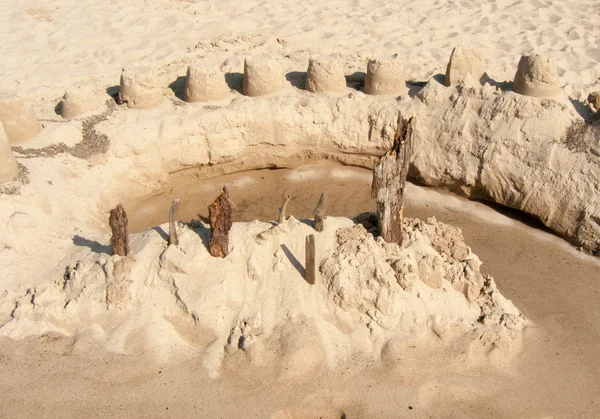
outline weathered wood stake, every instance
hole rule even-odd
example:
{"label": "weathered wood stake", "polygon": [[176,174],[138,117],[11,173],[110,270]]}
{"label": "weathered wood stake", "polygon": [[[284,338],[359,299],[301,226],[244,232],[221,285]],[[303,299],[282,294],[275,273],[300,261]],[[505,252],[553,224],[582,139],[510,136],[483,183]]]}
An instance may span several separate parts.
{"label": "weathered wood stake", "polygon": [[128,234],[127,230],[128,222],[127,216],[123,206],[119,203],[115,209],[110,210],[109,222],[112,232],[110,242],[113,254],[123,256],[127,256],[129,252],[128,238]]}
{"label": "weathered wood stake", "polygon": [[286,212],[287,206],[291,198],[291,195],[286,195],[284,198],[284,200],[281,208],[280,209],[279,219],[278,223],[281,224],[285,221],[286,217]]}
{"label": "weathered wood stake", "polygon": [[169,237],[168,244],[178,246],[179,244],[176,224],[175,217],[175,213],[180,203],[180,198],[175,198],[172,203],[169,213]]}
{"label": "weathered wood stake", "polygon": [[408,123],[399,113],[397,123],[397,130],[392,148],[381,158],[373,173],[372,196],[377,200],[377,215],[380,234],[386,242],[402,245],[402,223],[404,203],[404,191],[412,152],[415,118],[411,117]]}
{"label": "weathered wood stake", "polygon": [[229,234],[232,224],[232,215],[231,202],[229,198],[228,190],[226,186],[224,186],[223,191],[208,208],[211,231],[211,237],[209,243],[209,250],[211,255],[215,257],[225,257],[229,252],[228,244]]}
{"label": "weathered wood stake", "polygon": [[319,232],[323,231],[324,218],[325,214],[326,196],[326,193],[323,191],[319,200],[315,210],[314,225],[315,231]]}
{"label": "weathered wood stake", "polygon": [[315,235],[311,234],[305,238],[305,279],[309,284],[314,285],[316,281],[316,254]]}

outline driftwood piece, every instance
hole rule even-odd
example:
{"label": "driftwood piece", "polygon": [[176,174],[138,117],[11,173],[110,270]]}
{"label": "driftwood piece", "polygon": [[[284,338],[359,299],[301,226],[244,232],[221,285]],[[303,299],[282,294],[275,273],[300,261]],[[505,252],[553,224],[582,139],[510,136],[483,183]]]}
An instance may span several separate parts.
{"label": "driftwood piece", "polygon": [[397,130],[392,148],[381,158],[373,173],[372,196],[377,202],[377,215],[380,234],[386,242],[402,245],[402,222],[404,203],[404,191],[412,152],[415,118],[411,117],[408,123],[399,113],[397,123]]}
{"label": "driftwood piece", "polygon": [[229,238],[229,234],[232,224],[232,210],[227,187],[223,186],[223,191],[208,208],[211,231],[211,237],[209,241],[209,250],[211,255],[215,257],[225,257],[229,252],[229,248],[228,244]]}
{"label": "driftwood piece", "polygon": [[127,232],[128,221],[126,213],[122,205],[118,204],[115,209],[110,210],[109,222],[112,233],[110,240],[110,244],[114,255],[127,256],[129,252],[128,237],[128,230]]}
{"label": "driftwood piece", "polygon": [[323,231],[324,219],[325,215],[326,195],[323,191],[319,200],[315,210],[314,223],[314,227],[317,232]]}
{"label": "driftwood piece", "polygon": [[175,217],[175,213],[180,203],[180,198],[175,198],[172,203],[169,213],[169,235],[168,244],[178,246],[179,244],[176,224]]}
{"label": "driftwood piece", "polygon": [[281,224],[285,221],[286,217],[286,212],[288,204],[291,198],[291,195],[285,195],[283,203],[281,209],[280,207],[279,219],[278,223]]}
{"label": "driftwood piece", "polygon": [[314,285],[316,281],[316,254],[315,235],[311,234],[305,238],[305,279],[309,284]]}

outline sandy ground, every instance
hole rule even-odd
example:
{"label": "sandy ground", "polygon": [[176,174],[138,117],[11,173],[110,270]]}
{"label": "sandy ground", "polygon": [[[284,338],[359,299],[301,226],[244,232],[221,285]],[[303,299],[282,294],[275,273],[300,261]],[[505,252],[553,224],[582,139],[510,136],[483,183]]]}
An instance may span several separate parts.
{"label": "sandy ground", "polygon": [[60,95],[68,85],[85,80],[113,80],[115,86],[122,67],[133,62],[142,62],[153,67],[176,66],[189,58],[215,56],[216,51],[232,55],[255,50],[283,56],[297,51],[362,55],[399,54],[413,77],[423,79],[443,71],[453,46],[460,41],[467,41],[481,50],[488,63],[490,76],[497,80],[512,80],[520,54],[528,53],[547,53],[557,60],[558,70],[568,93],[579,99],[598,80],[600,26],[599,7],[594,0],[452,1],[434,0],[389,2],[374,0],[331,1],[325,5],[319,1],[273,1],[254,0],[241,4],[231,1],[194,1],[168,0],[157,2],[113,0],[109,3],[64,0],[22,1],[4,1],[0,26],[5,66],[0,71],[2,87],[23,89],[36,95]]}
{"label": "sandy ground", "polygon": [[[600,386],[596,378],[600,372],[600,354],[597,349],[600,294],[597,289],[599,261],[577,251],[530,220],[513,213],[503,214],[487,206],[430,189],[409,185],[407,215],[423,218],[433,216],[462,228],[467,241],[484,262],[483,270],[494,276],[501,291],[516,304],[531,321],[525,332],[522,351],[517,358],[501,368],[482,366],[464,370],[443,361],[449,354],[434,356],[415,347],[406,351],[405,358],[394,370],[382,365],[367,367],[351,364],[335,372],[322,370],[299,379],[283,379],[262,368],[227,369],[218,380],[209,379],[198,358],[180,363],[161,364],[143,357],[117,356],[94,351],[73,353],[70,338],[49,335],[18,342],[1,339],[0,361],[2,365],[0,391],[4,399],[2,409],[6,417],[80,417],[85,415],[111,417],[267,417],[284,410],[299,417],[341,417],[342,412],[349,418],[374,417],[393,417],[596,418],[600,407]],[[312,201],[315,191],[328,184],[331,199],[340,188],[335,182],[342,182],[344,195],[351,194],[356,200],[331,200],[332,211],[348,216],[371,207],[368,171],[320,163],[293,170],[259,171],[196,183],[198,190],[209,190],[225,183],[246,185],[254,179],[261,179],[261,188],[232,189],[232,198],[254,217],[271,218],[275,204],[266,205],[262,214],[255,198],[280,195],[285,191],[294,191],[297,202]],[[153,213],[148,209],[146,222],[160,221],[162,210]],[[304,206],[297,203],[289,212],[303,216]]]}
{"label": "sandy ground", "polygon": [[[322,370],[298,380],[283,380],[266,370],[229,368],[217,380],[210,380],[197,357],[181,363],[161,363],[141,354],[135,357],[93,351],[73,351],[72,339],[50,334],[18,341],[0,338],[0,417],[190,417],[223,418],[274,417],[421,418],[596,418],[600,416],[600,333],[597,327],[600,321],[599,261],[576,250],[529,219],[440,192],[413,186],[409,187],[407,216],[433,216],[462,228],[468,244],[484,263],[483,270],[493,275],[500,289],[530,320],[523,340],[523,351],[503,368],[477,367],[465,370],[446,362],[453,354],[438,357],[413,347],[394,370],[351,364],[334,372]],[[443,72],[453,47],[462,40],[481,50],[489,77],[499,82],[512,79],[521,54],[544,53],[555,59],[563,90],[577,109],[590,91],[598,87],[600,74],[600,7],[595,0],[397,1],[360,0],[323,2],[315,1],[165,1],[119,0],[110,1],[0,1],[0,31],[1,45],[0,90],[16,91],[32,103],[42,123],[61,119],[53,110],[60,97],[74,84],[90,84],[114,94],[122,67],[138,62],[158,70],[167,85],[185,73],[186,65],[200,59],[218,63],[224,71],[240,72],[246,54],[262,54],[287,59],[289,72],[304,71],[310,54],[340,53],[351,71],[363,72],[367,57],[397,54],[404,61],[409,78],[422,81]],[[185,220],[202,215],[222,184],[229,183],[238,211],[237,220],[274,219],[283,193],[294,194],[289,211],[298,218],[309,217],[322,190],[329,194],[329,214],[352,215],[375,207],[370,199],[370,173],[338,166],[321,165],[289,171],[262,171],[199,182],[187,173],[173,178],[172,187],[152,192],[143,201],[125,202],[131,213],[131,230],[138,231],[164,222],[172,196],[183,198],[178,218]],[[59,138],[70,146],[79,140],[77,128],[73,138]],[[71,237],[61,237],[65,247],[72,246]],[[19,282],[20,278],[4,278],[0,281]],[[47,279],[36,277],[37,284]]]}

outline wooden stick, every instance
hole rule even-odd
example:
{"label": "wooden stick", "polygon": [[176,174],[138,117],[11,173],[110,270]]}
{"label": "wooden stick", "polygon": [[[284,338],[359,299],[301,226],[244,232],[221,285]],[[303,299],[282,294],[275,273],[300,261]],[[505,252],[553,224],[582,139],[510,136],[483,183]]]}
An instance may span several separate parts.
{"label": "wooden stick", "polygon": [[119,203],[115,209],[110,210],[109,223],[112,232],[110,242],[113,254],[123,256],[127,256],[129,252],[128,239],[128,234],[127,230],[128,222],[127,216],[123,206]]}
{"label": "wooden stick", "polygon": [[316,254],[315,235],[311,234],[305,238],[305,279],[309,284],[314,285],[316,281]]}
{"label": "wooden stick", "polygon": [[180,198],[174,198],[169,213],[169,235],[168,244],[178,246],[179,244],[177,231],[175,217],[175,213],[180,203]]}
{"label": "wooden stick", "polygon": [[229,252],[228,242],[229,234],[232,224],[232,215],[231,202],[229,198],[228,190],[226,186],[223,186],[223,191],[209,207],[208,207],[211,231],[211,237],[209,241],[209,250],[211,255],[215,257],[225,257]]}
{"label": "wooden stick", "polygon": [[323,231],[324,218],[325,214],[326,196],[326,193],[323,191],[319,200],[315,210],[314,225],[315,231],[319,232]]}
{"label": "wooden stick", "polygon": [[277,223],[281,224],[285,221],[286,217],[285,215],[287,207],[288,204],[291,198],[291,195],[287,195],[284,197],[284,201],[281,208],[280,207],[279,222]]}
{"label": "wooden stick", "polygon": [[373,173],[372,196],[377,200],[377,214],[380,234],[386,242],[402,245],[402,223],[404,203],[404,191],[412,152],[415,120],[412,116],[408,122],[399,114],[397,122],[397,130],[392,148],[381,158]]}

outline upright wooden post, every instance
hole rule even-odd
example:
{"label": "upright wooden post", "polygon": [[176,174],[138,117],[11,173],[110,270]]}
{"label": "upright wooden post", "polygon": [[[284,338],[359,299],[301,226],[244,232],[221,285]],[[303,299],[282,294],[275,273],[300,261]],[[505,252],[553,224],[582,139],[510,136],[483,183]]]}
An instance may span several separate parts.
{"label": "upright wooden post", "polygon": [[232,224],[232,215],[231,202],[229,198],[228,190],[226,186],[223,186],[223,191],[208,208],[211,231],[211,237],[209,243],[209,250],[211,255],[215,257],[225,257],[229,252],[229,248],[228,244],[229,234]]}
{"label": "upright wooden post", "polygon": [[128,239],[128,234],[127,230],[128,222],[127,216],[123,206],[119,203],[115,209],[110,210],[109,222],[112,232],[110,242],[113,254],[123,256],[127,256],[129,252]]}
{"label": "upright wooden post", "polygon": [[180,198],[175,198],[172,203],[169,213],[169,237],[168,244],[178,246],[179,244],[177,231],[175,217],[175,213],[180,203]]}
{"label": "upright wooden post", "polygon": [[392,148],[381,158],[373,173],[372,196],[377,200],[377,215],[380,234],[386,242],[402,245],[402,222],[404,203],[404,191],[412,152],[415,118],[411,117],[408,123],[399,113],[397,123],[397,130]]}
{"label": "upright wooden post", "polygon": [[291,198],[291,195],[286,195],[284,198],[284,200],[281,208],[280,209],[279,219],[278,223],[281,224],[285,221],[286,217],[286,212],[288,204]]}
{"label": "upright wooden post", "polygon": [[309,284],[314,285],[316,281],[316,254],[315,235],[311,234],[305,238],[305,279]]}
{"label": "upright wooden post", "polygon": [[314,225],[315,231],[319,232],[323,231],[324,218],[325,214],[326,196],[326,193],[323,191],[319,200],[315,210]]}

